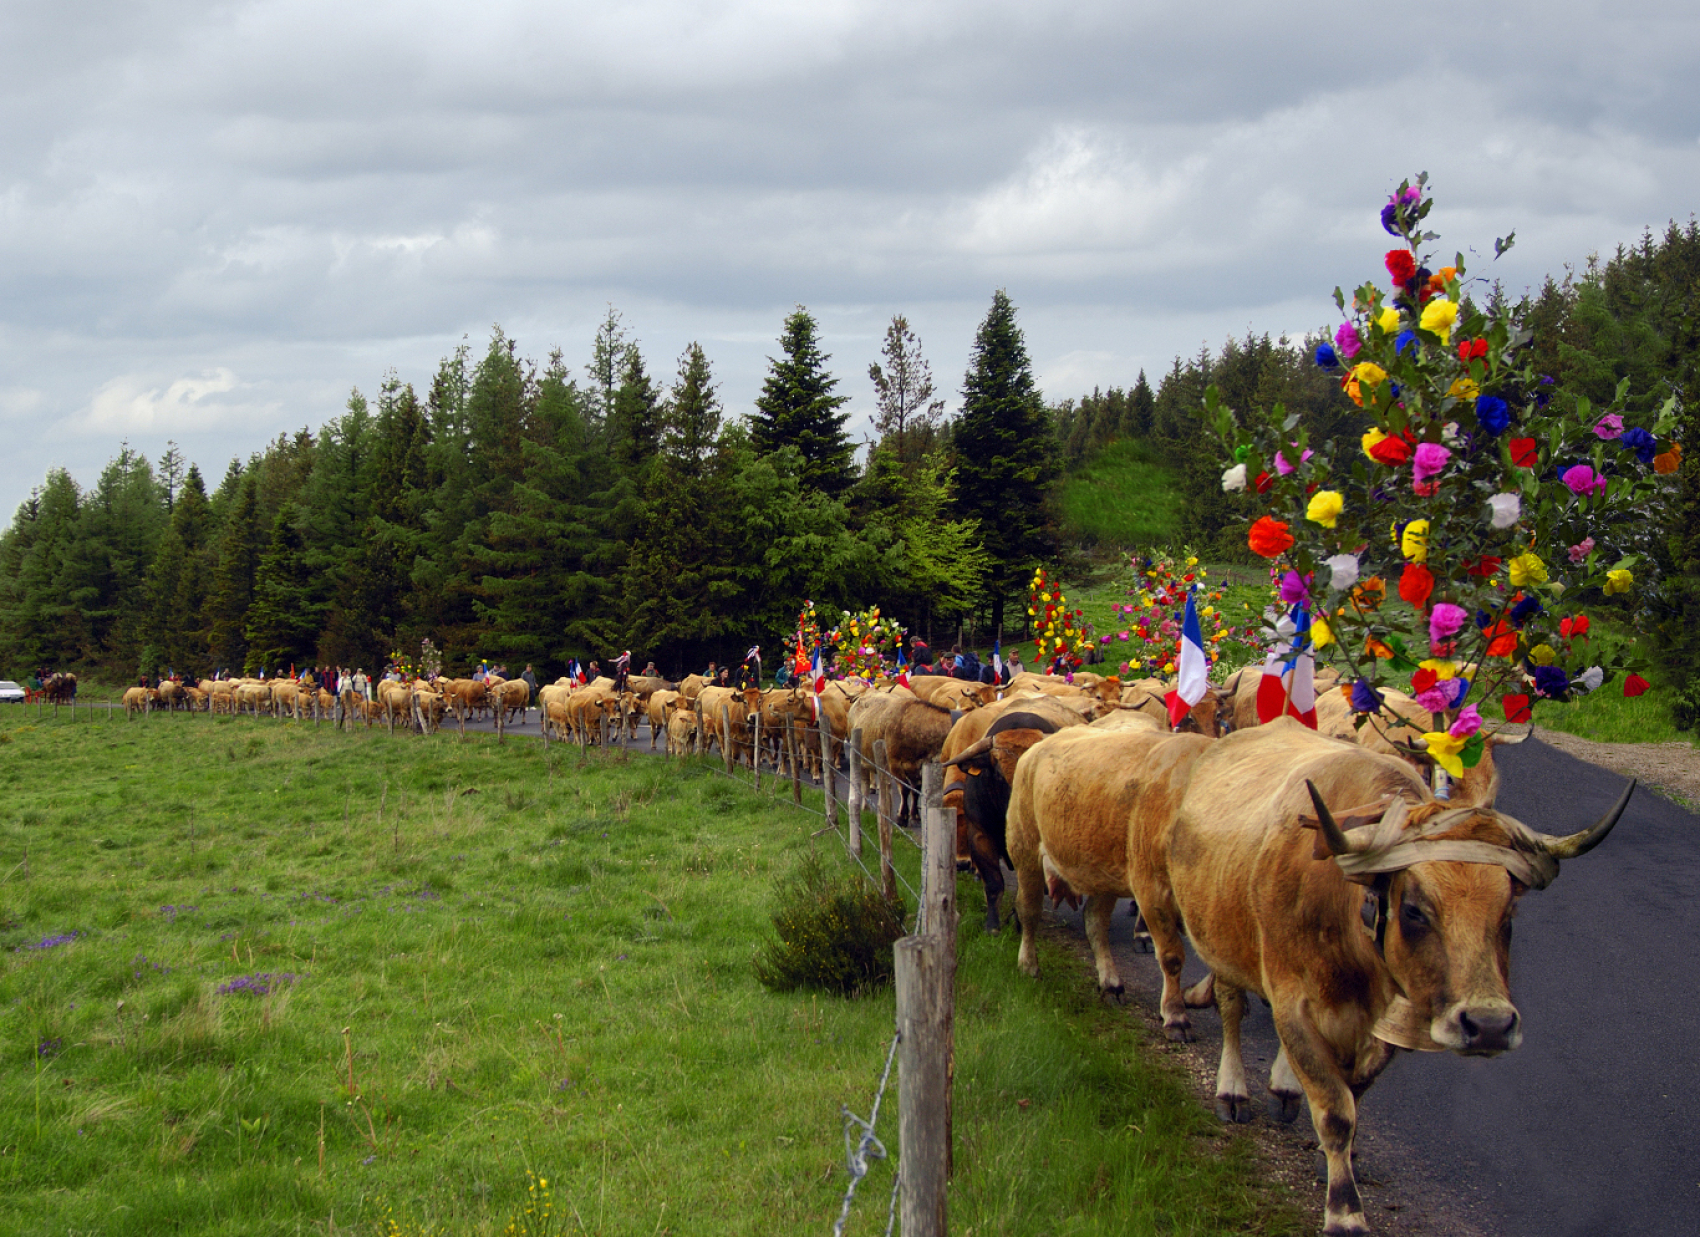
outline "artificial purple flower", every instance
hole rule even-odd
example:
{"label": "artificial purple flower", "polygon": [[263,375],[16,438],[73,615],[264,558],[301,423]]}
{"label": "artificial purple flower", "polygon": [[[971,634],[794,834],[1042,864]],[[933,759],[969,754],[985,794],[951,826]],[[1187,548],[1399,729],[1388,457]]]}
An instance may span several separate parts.
{"label": "artificial purple flower", "polygon": [[[1294,471],[1295,466],[1286,461],[1283,454],[1278,451],[1275,458],[1276,471],[1281,475],[1287,475]],[[1313,451],[1307,449],[1302,452],[1300,460],[1301,465],[1313,456]]]}
{"label": "artificial purple flower", "polygon": [[1471,681],[1461,675],[1450,680],[1442,681],[1438,686],[1449,693],[1449,707],[1457,708],[1467,696],[1471,687]]}
{"label": "artificial purple flower", "polygon": [[1360,677],[1353,685],[1350,699],[1351,707],[1355,712],[1364,713],[1377,711],[1381,706],[1381,697],[1367,679]]}
{"label": "artificial purple flower", "polygon": [[1415,481],[1420,482],[1426,481],[1436,476],[1444,470],[1450,459],[1451,451],[1442,445],[1431,443],[1422,443],[1417,446],[1413,458],[1413,476]]}
{"label": "artificial purple flower", "polygon": [[1619,440],[1619,445],[1626,450],[1632,450],[1643,465],[1651,463],[1657,448],[1657,439],[1648,431],[1638,426],[1624,431]]}
{"label": "artificial purple flower", "polygon": [[1589,465],[1579,464],[1566,470],[1561,477],[1562,482],[1575,493],[1580,496],[1603,493],[1608,481],[1604,476],[1597,474]]}
{"label": "artificial purple flower", "polygon": [[1301,577],[1295,570],[1288,570],[1282,578],[1279,589],[1280,599],[1287,604],[1294,604],[1308,598],[1312,576]]}
{"label": "artificial purple flower", "polygon": [[1603,440],[1613,440],[1618,438],[1623,434],[1624,428],[1622,415],[1614,414],[1605,414],[1593,428],[1593,432]]}
{"label": "artificial purple flower", "polygon": [[1537,666],[1534,671],[1535,689],[1538,695],[1552,699],[1562,698],[1569,691],[1569,681],[1564,671],[1556,666]]}
{"label": "artificial purple flower", "polygon": [[1444,689],[1442,685],[1437,684],[1416,695],[1415,702],[1419,707],[1431,713],[1440,713],[1451,707],[1451,697],[1449,692]]}
{"label": "artificial purple flower", "polygon": [[1431,643],[1440,643],[1460,630],[1468,619],[1468,612],[1457,605],[1442,602],[1435,605],[1431,611],[1429,627]]}
{"label": "artificial purple flower", "polygon": [[1338,353],[1348,361],[1354,359],[1361,349],[1361,340],[1354,324],[1350,323],[1343,323],[1337,329],[1335,336],[1335,342]]}

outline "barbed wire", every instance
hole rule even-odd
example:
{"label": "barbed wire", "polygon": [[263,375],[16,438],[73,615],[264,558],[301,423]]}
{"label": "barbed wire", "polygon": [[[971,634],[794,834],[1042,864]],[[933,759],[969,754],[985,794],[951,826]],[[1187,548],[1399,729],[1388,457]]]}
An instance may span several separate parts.
{"label": "barbed wire", "polygon": [[[847,1105],[841,1105],[846,1153],[846,1165],[850,1178],[839,1216],[833,1228],[833,1237],[842,1237],[858,1186],[869,1171],[870,1161],[888,1159],[889,1154],[875,1132],[880,1107],[902,1036],[899,1026],[894,1033],[868,1119],[864,1121],[853,1113]],[[893,1189],[885,1237],[890,1237],[894,1229],[897,1193],[900,1179],[900,1162],[894,1165]],[[854,1127],[860,1127],[861,1135],[853,1138]]]}

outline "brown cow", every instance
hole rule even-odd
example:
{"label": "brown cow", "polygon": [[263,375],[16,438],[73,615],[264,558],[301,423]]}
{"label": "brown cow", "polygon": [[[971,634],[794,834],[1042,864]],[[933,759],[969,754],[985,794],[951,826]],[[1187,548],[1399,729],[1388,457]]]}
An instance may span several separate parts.
{"label": "brown cow", "polygon": [[691,702],[674,692],[672,701],[664,706],[667,716],[665,727],[666,738],[665,753],[669,755],[689,755],[694,745],[697,728],[697,717]]}
{"label": "brown cow", "polygon": [[531,702],[529,684],[521,680],[498,681],[494,687],[487,687],[492,708],[501,708],[504,714],[504,724],[510,724],[517,718],[523,725]]}
{"label": "brown cow", "polygon": [[1066,696],[1079,693],[1093,696],[1108,704],[1119,703],[1122,691],[1122,681],[1116,676],[1100,676],[1089,673],[1077,673],[1072,684],[1064,677],[1032,672],[1024,672],[1013,677],[1006,691],[1036,690],[1047,695]]}
{"label": "brown cow", "polygon": [[150,712],[158,695],[157,690],[138,686],[129,688],[123,693],[122,702],[127,718],[132,714],[139,712],[145,714]]}
{"label": "brown cow", "polygon": [[651,736],[651,750],[655,749],[658,737],[668,731],[669,717],[675,701],[685,700],[681,693],[672,689],[660,689],[650,693],[645,709]]}
{"label": "brown cow", "polygon": [[1628,803],[1633,781],[1615,807],[1591,827],[1563,838],[1540,834],[1498,811],[1434,801],[1421,777],[1406,762],[1318,735],[1289,718],[1211,744],[1197,760],[1172,826],[1154,815],[1142,818],[1154,839],[1167,832],[1167,871],[1141,873],[1148,882],[1166,882],[1173,895],[1167,906],[1156,889],[1137,891],[1160,949],[1179,950],[1175,912],[1212,976],[1187,995],[1191,1003],[1208,1003],[1212,991],[1224,1025],[1217,1109],[1229,1119],[1243,1119],[1249,1105],[1238,1040],[1246,990],[1269,1001],[1281,1046],[1269,1085],[1285,1117],[1303,1090],[1328,1167],[1325,1233],[1368,1232],[1351,1164],[1358,1100],[1391,1058],[1395,1047],[1488,1056],[1517,1047],[1523,1034],[1507,988],[1511,919],[1518,897],[1555,879],[1561,859],[1583,855],[1606,837]]}
{"label": "brown cow", "polygon": [[992,703],[997,700],[998,688],[993,684],[986,684],[940,675],[915,675],[909,679],[909,688],[918,698],[953,709],[965,711]]}
{"label": "brown cow", "polygon": [[[705,687],[696,699],[701,706],[705,751],[709,741],[722,742],[722,751],[729,751],[734,763],[747,759],[753,759],[751,740],[753,722],[760,707],[760,690],[754,687],[743,689],[720,687]],[[723,710],[729,710],[732,731],[729,736],[722,736],[724,725]]]}
{"label": "brown cow", "polygon": [[[1137,873],[1151,865],[1165,838],[1141,822],[1173,819],[1194,762],[1217,742],[1200,735],[1167,733],[1147,728],[1108,730],[1081,727],[1060,731],[1032,747],[1015,767],[1008,818],[1008,848],[1018,879],[1017,906],[1022,935],[1017,965],[1030,976],[1039,974],[1034,939],[1045,889],[1064,887],[1086,898],[1085,929],[1094,953],[1100,991],[1119,995],[1124,987],[1109,950],[1108,927],[1117,899],[1136,895]],[[1162,1009],[1165,1026],[1172,1038],[1184,1038],[1187,1023],[1179,986],[1180,959],[1160,956],[1165,974]]]}
{"label": "brown cow", "polygon": [[848,712],[848,730],[862,732],[861,757],[871,772],[875,765],[875,742],[885,741],[887,769],[899,782],[898,802],[886,808],[900,827],[917,819],[922,764],[938,758],[954,721],[951,710],[919,699],[899,689],[889,692],[869,691],[856,700]]}
{"label": "brown cow", "polygon": [[986,931],[999,931],[999,900],[1005,885],[1001,866],[1009,857],[1006,838],[1007,807],[1015,765],[1022,753],[1047,735],[1067,727],[1081,725],[1106,707],[1092,698],[1068,699],[1040,695],[1011,698],[962,715],[953,725],[942,747],[944,806],[955,814],[958,867],[972,866],[985,888],[987,904]]}

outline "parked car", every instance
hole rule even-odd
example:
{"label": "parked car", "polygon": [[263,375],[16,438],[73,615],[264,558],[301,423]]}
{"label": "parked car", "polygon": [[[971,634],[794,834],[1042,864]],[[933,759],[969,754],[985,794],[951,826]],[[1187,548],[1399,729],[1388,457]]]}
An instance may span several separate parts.
{"label": "parked car", "polygon": [[27,692],[15,682],[0,680],[0,703],[21,703],[25,701]]}

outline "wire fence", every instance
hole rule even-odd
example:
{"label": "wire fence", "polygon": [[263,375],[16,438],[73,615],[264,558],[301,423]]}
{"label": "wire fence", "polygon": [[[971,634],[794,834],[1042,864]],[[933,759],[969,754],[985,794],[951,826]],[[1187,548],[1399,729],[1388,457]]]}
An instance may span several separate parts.
{"label": "wire fence", "polygon": [[[872,1102],[869,1117],[865,1122],[847,1106],[841,1104],[846,1154],[846,1165],[850,1178],[838,1218],[833,1229],[833,1237],[841,1237],[849,1218],[857,1189],[871,1167],[870,1161],[888,1159],[889,1154],[876,1132],[880,1107],[902,1037],[901,1028],[896,1028],[894,1033],[881,1077]],[[901,1163],[893,1164],[893,1179],[885,1234],[890,1237],[895,1226],[897,1202],[901,1184]]]}

